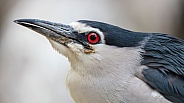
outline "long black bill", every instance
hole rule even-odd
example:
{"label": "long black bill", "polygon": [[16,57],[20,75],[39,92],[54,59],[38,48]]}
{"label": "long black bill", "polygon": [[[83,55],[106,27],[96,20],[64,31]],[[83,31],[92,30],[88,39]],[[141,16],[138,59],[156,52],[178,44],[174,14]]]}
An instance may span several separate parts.
{"label": "long black bill", "polygon": [[67,25],[65,25],[58,23],[51,22],[43,20],[33,19],[18,19],[20,20],[15,20],[14,22],[21,25],[26,27],[43,35],[50,39],[60,43],[62,44],[66,43],[66,41],[76,40],[75,35],[71,32],[73,32],[73,28],[71,26]]}
{"label": "long black bill", "polygon": [[71,26],[62,24],[60,23],[56,23],[43,20],[33,19],[18,19],[20,20],[15,20],[14,22],[28,28],[41,34],[47,37],[47,38],[55,41],[66,46],[67,46],[67,44],[72,42],[81,44],[86,49],[88,49],[88,51],[92,51],[93,50],[91,46],[87,43],[81,40],[79,40],[74,32],[76,32]]}

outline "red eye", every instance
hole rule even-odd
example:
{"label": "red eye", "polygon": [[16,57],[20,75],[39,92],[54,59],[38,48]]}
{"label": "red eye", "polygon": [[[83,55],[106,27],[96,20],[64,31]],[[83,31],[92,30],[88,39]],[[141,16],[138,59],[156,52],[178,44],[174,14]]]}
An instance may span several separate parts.
{"label": "red eye", "polygon": [[93,33],[89,33],[87,37],[89,43],[94,44],[98,43],[100,39],[99,35],[97,33],[91,32]]}

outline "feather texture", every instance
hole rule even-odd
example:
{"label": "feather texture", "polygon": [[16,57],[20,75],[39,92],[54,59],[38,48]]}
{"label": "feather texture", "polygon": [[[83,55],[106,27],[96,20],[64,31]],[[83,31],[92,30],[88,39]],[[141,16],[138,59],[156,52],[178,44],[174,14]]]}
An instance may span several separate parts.
{"label": "feather texture", "polygon": [[142,55],[144,59],[143,60],[140,64],[145,65],[149,68],[144,69],[142,73],[143,73],[144,76],[147,83],[153,88],[157,90],[166,98],[174,103],[184,103],[184,42],[181,40],[175,37],[165,34],[155,34],[157,33],[153,34],[145,44],[144,48],[142,48],[146,51]]}

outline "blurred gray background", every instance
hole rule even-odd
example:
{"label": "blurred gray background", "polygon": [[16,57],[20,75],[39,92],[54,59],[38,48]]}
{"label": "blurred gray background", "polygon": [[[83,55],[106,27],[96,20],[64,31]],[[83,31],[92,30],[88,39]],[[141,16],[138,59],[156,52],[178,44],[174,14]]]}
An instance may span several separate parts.
{"label": "blurred gray background", "polygon": [[81,19],[85,19],[96,20],[105,22],[113,24],[130,30],[148,32],[158,32],[172,34],[184,39],[184,0],[28,0],[0,0],[0,103],[74,103],[71,98],[67,89],[65,85],[65,80],[67,73],[69,69],[69,64],[66,58],[54,51],[49,43],[46,38],[32,31],[15,24],[12,20],[23,18],[36,18],[58,22],[65,23],[67,24],[73,21]]}

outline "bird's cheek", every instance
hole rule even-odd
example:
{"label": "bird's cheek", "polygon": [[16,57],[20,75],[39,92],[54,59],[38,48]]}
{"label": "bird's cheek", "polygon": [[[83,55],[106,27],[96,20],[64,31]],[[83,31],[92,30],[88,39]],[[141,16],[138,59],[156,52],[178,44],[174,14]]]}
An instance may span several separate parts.
{"label": "bird's cheek", "polygon": [[73,54],[81,54],[82,53],[84,49],[82,45],[76,43],[70,42],[72,43],[68,43],[67,45],[69,49],[73,52],[75,53]]}

